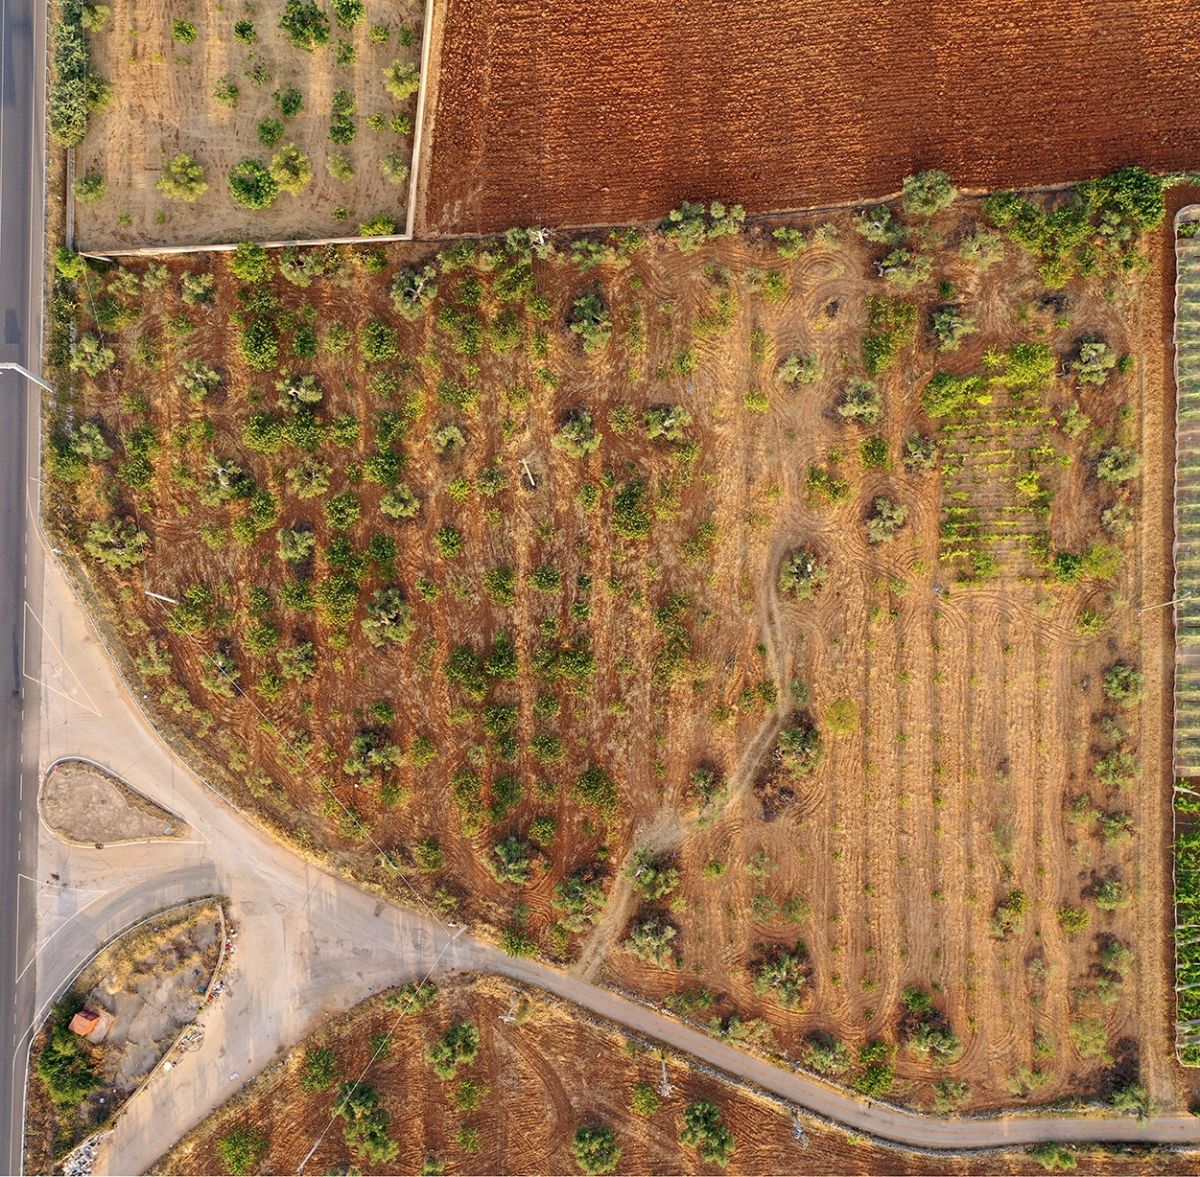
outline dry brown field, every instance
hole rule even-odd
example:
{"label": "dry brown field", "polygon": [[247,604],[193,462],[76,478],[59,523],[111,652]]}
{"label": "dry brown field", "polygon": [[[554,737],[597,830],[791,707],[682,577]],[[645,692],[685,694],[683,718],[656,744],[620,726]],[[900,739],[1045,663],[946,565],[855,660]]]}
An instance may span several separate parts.
{"label": "dry brown field", "polygon": [[[403,232],[407,213],[409,182],[390,183],[381,172],[381,160],[391,152],[411,155],[413,134],[368,126],[369,116],[413,118],[417,98],[397,102],[386,90],[383,71],[396,60],[419,66],[424,8],[421,0],[366,5],[366,16],[350,29],[339,25],[331,9],[329,43],[308,52],[293,45],[277,26],[283,4],[146,4],[131,0],[110,0],[111,18],[102,30],[91,34],[93,70],[112,87],[112,104],[92,115],[85,141],[75,152],[75,176],[101,175],[107,187],[102,201],[75,204],[76,248],[94,249],[358,235],[359,225],[380,213],[392,217]],[[268,165],[274,152],[293,143],[311,159],[313,180],[298,196],[282,192],[267,210],[241,208],[230,196],[226,178],[231,166],[248,157]],[[208,191],[193,202],[169,199],[155,189],[164,162],[181,153],[192,153],[207,171]],[[329,134],[334,93],[343,90],[353,94],[355,134],[350,143],[333,143]],[[273,95],[289,87],[300,91],[303,105],[297,114],[284,118]],[[283,123],[276,145],[266,147],[257,134],[261,121],[273,118]],[[348,159],[354,173],[346,179],[333,178],[326,166],[334,155]],[[252,22],[257,40],[248,45],[234,39],[234,24],[242,19]],[[228,79],[237,89],[236,105],[228,106],[213,97],[219,85]],[[172,38],[176,20],[187,20],[197,33],[190,44]],[[335,56],[338,41],[353,47],[353,60],[338,65]],[[387,26],[387,40],[378,43],[369,34],[373,24]]]}
{"label": "dry brown field", "polygon": [[[1043,1171],[1027,1152],[948,1157],[891,1150],[802,1115],[803,1143],[795,1138],[790,1108],[697,1068],[575,1008],[491,977],[451,981],[424,1012],[401,1017],[387,1009],[384,994],[369,1000],[295,1047],[158,1161],[152,1171],[163,1174],[219,1174],[227,1170],[217,1145],[237,1129],[258,1130],[268,1144],[256,1173],[292,1173],[321,1137],[305,1169],[320,1172],[414,1173],[434,1157],[449,1173],[577,1173],[570,1146],[576,1129],[585,1124],[609,1125],[621,1150],[618,1173],[1015,1174]],[[398,1149],[394,1160],[374,1164],[352,1156],[343,1137],[344,1119],[332,1115],[339,1082],[360,1077],[380,1093]],[[726,1170],[705,1161],[677,1141],[683,1108],[697,1099],[715,1103],[734,1136],[735,1150]],[[1119,1152],[1082,1150],[1076,1153],[1079,1173],[1133,1174],[1186,1173],[1194,1168],[1196,1155],[1158,1150]],[[455,1080],[438,1080],[424,1054],[451,1024],[474,1024],[481,1036],[476,1060],[459,1066]],[[325,1049],[335,1055],[337,1077],[325,1091],[306,1091],[302,1083],[311,1051]],[[651,1115],[638,1115],[629,1108],[633,1086],[640,1083],[661,1089],[664,1065],[671,1092]],[[454,1100],[463,1082],[480,1083],[486,1091],[476,1111],[460,1111]],[[370,1063],[377,1035],[390,1035],[390,1045]],[[476,1140],[459,1134],[473,1128]]]}
{"label": "dry brown field", "polygon": [[[962,200],[915,231],[932,273],[909,291],[885,283],[849,214],[795,220],[806,246],[785,258],[763,224],[685,255],[656,233],[628,258],[581,274],[564,239],[555,257],[529,263],[469,244],[441,257],[437,300],[414,322],[394,312],[390,276],[428,256],[412,246],[328,254],[326,276],[297,287],[277,273],[243,298],[227,257],[200,256],[89,274],[82,334],[103,323],[114,366],[78,380],[73,420],[98,423],[110,455],[55,493],[50,507],[65,535],[85,541],[91,521],[120,516],[145,535],[144,561],[120,575],[93,566],[166,725],[198,742],[232,796],[302,848],[407,902],[413,898],[606,982],[666,1001],[695,1017],[766,1052],[801,1059],[813,1034],[833,1033],[855,1052],[874,1039],[903,1044],[918,1028],[901,1004],[906,987],[922,989],[963,1050],[940,1067],[908,1045],[897,1052],[891,1098],[927,1108],[948,1097],[978,1110],[1096,1096],[1139,1078],[1161,1107],[1187,1104],[1187,1082],[1165,1061],[1171,1013],[1163,853],[1170,775],[1162,614],[1136,611],[1166,599],[1162,505],[1169,496],[1160,243],[1145,277],[1080,279],[1049,292],[1030,257],[1011,243],[984,269],[958,248],[985,218],[978,202]],[[878,380],[881,420],[863,425],[837,412],[850,380],[861,373],[870,296],[911,303],[913,336]],[[1044,388],[1015,393],[994,381],[990,401],[954,419],[929,419],[920,402],[932,373],[1001,373],[1019,343],[1047,348]],[[802,943],[803,992],[791,1009],[752,984],[765,955]],[[775,741],[800,715],[820,730],[825,756],[815,771],[784,780]],[[575,299],[595,286],[612,312],[611,342],[590,356],[565,326]],[[814,601],[781,596],[776,581],[785,554],[806,544],[829,574]],[[641,846],[679,873],[660,900],[638,901],[625,870]],[[654,914],[678,931],[659,969],[626,949],[630,926]],[[1099,338],[1131,360],[1095,386],[1072,376],[1082,341]],[[950,302],[976,320],[957,351],[933,351],[932,311]],[[1144,453],[1145,472],[1115,489],[1096,476],[1098,458],[1116,445]],[[584,873],[607,900],[568,928],[558,886]],[[1123,659],[1146,673],[1140,704],[1105,699],[1104,672]],[[882,495],[909,511],[892,543],[869,543],[865,521]],[[257,371],[239,344],[246,319],[274,329],[281,353]],[[381,590],[400,586],[407,606],[390,637],[363,625]],[[642,413],[665,404],[688,410],[680,441],[648,440]],[[574,457],[552,439],[583,410],[593,417],[599,449]],[[726,783],[724,804],[698,814],[690,784],[701,766]],[[386,483],[404,483],[421,502],[413,519],[383,513]],[[908,469],[901,455],[914,432],[939,444],[934,469]],[[1096,779],[1098,763],[1123,752],[1141,775],[1121,788]],[[792,388],[777,373],[789,354],[813,357],[822,374]],[[303,373],[315,377],[311,416],[276,387]],[[216,374],[207,394],[183,396],[176,381],[201,363]],[[313,550],[286,562],[276,532],[308,529]],[[310,641],[315,672],[297,681],[280,673]],[[813,469],[846,481],[832,503],[813,493]],[[995,926],[1013,892],[1024,909],[1007,930]],[[1092,563],[1056,579],[1052,569],[1091,549]],[[1101,514],[1116,507],[1131,527],[1103,532]],[[211,301],[180,301],[211,274]],[[961,558],[950,527],[977,527]],[[143,587],[186,603],[179,611],[141,595]],[[521,859],[503,882],[498,845]],[[857,1061],[840,1078],[864,1081]]]}
{"label": "dry brown field", "polygon": [[1075,181],[1133,161],[1160,170],[1193,168],[1200,118],[1196,78],[1179,46],[1188,43],[1190,13],[1163,0],[1107,0],[1069,6],[1041,0],[994,5],[876,3],[868,0],[833,5],[767,0],[737,7],[713,0],[547,5],[536,0],[448,0],[427,201],[419,210],[428,234],[501,231],[513,224],[583,225],[635,222],[655,218],[684,199],[738,199],[754,212],[869,200],[897,189],[904,174],[927,167],[946,168],[962,186],[986,189]]}

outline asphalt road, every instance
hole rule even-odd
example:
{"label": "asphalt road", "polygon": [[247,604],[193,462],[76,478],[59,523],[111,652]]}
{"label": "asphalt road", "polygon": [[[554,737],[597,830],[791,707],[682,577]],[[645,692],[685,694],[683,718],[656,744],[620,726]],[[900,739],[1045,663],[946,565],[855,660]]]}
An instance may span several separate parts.
{"label": "asphalt road", "polygon": [[[27,498],[30,472],[36,470],[38,390],[12,371],[0,375],[0,773],[0,1044],[0,1172],[20,1173],[24,1091],[25,1055],[19,1047],[35,1006],[32,972],[17,980],[34,939],[35,898],[24,876],[35,876],[39,690],[23,676],[23,666],[40,664],[40,632],[36,624],[25,625],[26,603],[37,613],[41,595],[41,561],[27,559],[32,515]],[[0,0],[0,358],[40,371],[44,224],[43,74],[45,59],[45,5],[32,0]]]}

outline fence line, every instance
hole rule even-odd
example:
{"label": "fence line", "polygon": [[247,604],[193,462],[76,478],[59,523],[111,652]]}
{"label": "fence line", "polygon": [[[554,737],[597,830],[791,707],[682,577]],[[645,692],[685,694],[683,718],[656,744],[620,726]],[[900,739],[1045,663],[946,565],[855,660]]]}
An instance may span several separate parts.
{"label": "fence line", "polygon": [[[1179,223],[1200,219],[1200,205],[1181,208],[1175,219],[1175,276],[1173,338],[1173,371],[1176,393],[1176,430],[1173,499],[1174,532],[1172,554],[1174,579],[1172,612],[1174,637],[1172,763],[1174,779],[1200,776],[1200,238],[1179,237]],[[1189,856],[1185,867],[1188,895],[1180,894],[1180,811],[1176,803],[1178,786],[1172,789],[1172,879],[1175,1012],[1175,1054],[1182,1065],[1196,1066],[1200,1059],[1200,1030],[1195,1023],[1190,981],[1196,970],[1194,924],[1189,922],[1195,905],[1190,892],[1195,876]]]}

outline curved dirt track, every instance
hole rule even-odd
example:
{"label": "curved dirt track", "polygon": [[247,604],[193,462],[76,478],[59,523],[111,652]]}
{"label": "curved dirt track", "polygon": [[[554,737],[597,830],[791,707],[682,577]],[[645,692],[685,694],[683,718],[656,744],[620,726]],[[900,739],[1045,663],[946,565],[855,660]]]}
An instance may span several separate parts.
{"label": "curved dirt track", "polygon": [[758,212],[876,199],[897,189],[904,174],[927,167],[945,168],[965,187],[988,189],[1076,181],[1135,161],[1160,170],[1192,168],[1200,125],[1199,81],[1188,57],[1192,11],[1164,0],[1108,0],[1072,5],[1020,0],[1004,5],[855,0],[836,5],[770,0],[735,7],[717,0],[619,2],[597,7],[529,0],[448,0],[427,187],[419,233],[491,232],[517,224],[581,225],[623,223],[660,217],[684,199],[731,198]]}

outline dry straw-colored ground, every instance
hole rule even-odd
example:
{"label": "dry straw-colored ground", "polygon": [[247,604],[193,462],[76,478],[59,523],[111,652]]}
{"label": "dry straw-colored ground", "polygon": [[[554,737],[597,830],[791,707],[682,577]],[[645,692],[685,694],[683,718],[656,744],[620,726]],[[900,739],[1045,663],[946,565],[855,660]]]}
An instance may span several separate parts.
{"label": "dry straw-colored ground", "polygon": [[[329,43],[310,52],[295,47],[277,26],[282,4],[146,4],[131,0],[111,0],[112,18],[102,31],[91,35],[93,69],[112,86],[112,105],[91,117],[87,137],[75,153],[75,176],[98,174],[106,180],[107,194],[99,203],[76,203],[76,248],[92,249],[357,235],[359,223],[383,212],[404,229],[409,184],[388,182],[379,168],[388,152],[411,153],[413,136],[367,126],[371,114],[414,116],[416,97],[397,103],[386,90],[382,71],[396,60],[419,65],[424,7],[420,0],[385,5],[367,3],[365,18],[348,30],[333,20]],[[246,157],[268,163],[273,153],[292,142],[312,159],[313,181],[300,195],[280,194],[270,209],[251,212],[231,199],[225,177],[232,166]],[[182,152],[192,153],[207,170],[208,191],[195,202],[171,201],[155,189],[163,162]],[[275,147],[265,147],[256,132],[262,119],[281,116],[272,94],[287,86],[301,90],[304,105],[298,114],[282,120],[286,130]],[[334,144],[328,136],[333,94],[340,89],[354,93],[357,132],[351,144]],[[237,106],[231,108],[214,100],[214,89],[227,76],[238,86]],[[334,154],[349,158],[355,173],[349,180],[333,179],[325,165]],[[172,23],[185,18],[198,30],[194,42],[185,45],[172,38]],[[234,23],[251,19],[258,39],[248,46],[233,38]],[[347,41],[356,51],[352,64],[335,64],[336,42]],[[369,37],[372,24],[386,24],[389,36],[382,45]],[[260,64],[263,80],[253,81],[247,73]]]}
{"label": "dry straw-colored ground", "polygon": [[42,817],[57,836],[83,844],[100,846],[147,839],[178,838],[187,836],[189,827],[172,814],[153,803],[110,774],[82,761],[65,761],[51,767],[43,783],[39,800]]}

